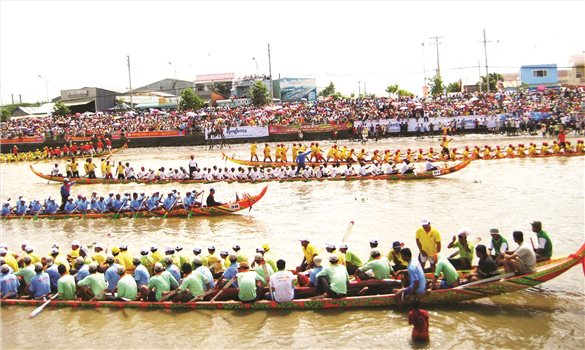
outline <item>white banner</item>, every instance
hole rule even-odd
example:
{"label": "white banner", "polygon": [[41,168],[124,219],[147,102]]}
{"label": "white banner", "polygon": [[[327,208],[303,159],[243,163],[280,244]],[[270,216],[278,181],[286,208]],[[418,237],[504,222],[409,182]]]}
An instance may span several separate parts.
{"label": "white banner", "polygon": [[475,119],[466,119],[464,125],[464,129],[475,129],[476,121]]}
{"label": "white banner", "polygon": [[388,123],[387,130],[390,133],[399,133],[401,130],[401,124],[397,121],[392,121]]}
{"label": "white banner", "polygon": [[[246,126],[241,126],[238,127],[223,128],[223,138],[227,139],[248,138],[254,138],[265,137],[269,136],[269,132],[268,127]],[[209,130],[205,130],[205,140],[217,140],[221,139],[221,135],[213,135],[209,134]]]}

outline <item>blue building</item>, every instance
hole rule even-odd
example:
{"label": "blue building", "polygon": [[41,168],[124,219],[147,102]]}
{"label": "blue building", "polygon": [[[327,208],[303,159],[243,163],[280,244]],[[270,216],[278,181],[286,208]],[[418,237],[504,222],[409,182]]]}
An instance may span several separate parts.
{"label": "blue building", "polygon": [[520,71],[520,80],[521,84],[527,84],[529,87],[534,88],[541,86],[548,87],[552,87],[559,86],[558,79],[558,72],[556,64],[545,64],[541,65],[529,65],[521,66]]}

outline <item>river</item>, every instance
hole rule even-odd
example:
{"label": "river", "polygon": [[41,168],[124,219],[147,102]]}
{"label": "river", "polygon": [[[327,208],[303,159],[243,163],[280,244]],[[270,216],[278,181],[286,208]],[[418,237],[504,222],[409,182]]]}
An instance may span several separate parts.
{"label": "river", "polygon": [[[31,242],[39,253],[46,253],[55,241],[65,250],[72,239],[88,242],[101,241],[108,245],[125,242],[136,255],[140,248],[156,244],[160,247],[182,245],[188,252],[195,246],[205,247],[213,243],[220,249],[228,249],[236,241],[250,257],[258,245],[268,242],[276,255],[285,259],[291,269],[302,259],[299,237],[306,236],[320,248],[327,242],[339,243],[350,219],[356,222],[348,242],[351,249],[364,259],[369,251],[368,240],[377,238],[385,255],[394,241],[399,240],[416,249],[414,234],[422,217],[428,217],[442,235],[443,249],[460,227],[470,227],[483,244],[489,244],[489,229],[496,226],[512,243],[511,232],[517,229],[534,238],[528,222],[541,219],[544,229],[552,236],[555,256],[574,253],[585,241],[584,195],[585,175],[585,157],[538,159],[508,159],[493,161],[476,161],[460,172],[437,179],[407,182],[358,181],[348,182],[270,183],[266,196],[248,212],[226,217],[179,219],[62,220],[49,221],[13,220],[1,223],[1,240],[17,251],[24,240]],[[71,348],[75,343],[90,348],[219,348],[235,346],[241,348],[354,348],[361,345],[367,348],[412,347],[406,309],[377,309],[276,312],[193,311],[185,312],[95,309],[83,310],[48,308],[34,319],[27,318],[32,308],[18,307],[1,307],[2,348]],[[430,307],[430,346],[436,348],[585,348],[585,287],[582,268],[578,266],[544,285],[521,292],[450,306]],[[129,149],[115,156],[115,161],[129,161],[134,167],[187,166],[189,155],[194,154],[202,165],[234,166],[223,161],[219,150],[205,151],[203,147]],[[19,197],[43,199],[50,195],[59,200],[59,184],[48,184],[33,174],[26,164],[1,164],[1,200]],[[203,189],[208,193],[209,185],[135,185],[74,186],[71,194],[112,191],[139,192]],[[451,147],[516,143],[542,142],[540,137],[507,138],[503,136],[468,135],[456,137]],[[365,148],[375,150],[438,147],[438,138],[400,138],[368,143]],[[235,192],[258,193],[264,184],[218,184],[214,186],[217,200],[233,200]],[[248,145],[234,145],[226,153],[240,157],[248,157]],[[52,164],[40,162],[34,165],[43,172],[49,172]],[[332,143],[324,141],[321,146],[327,150]],[[361,148],[360,144],[351,142],[350,147]]]}

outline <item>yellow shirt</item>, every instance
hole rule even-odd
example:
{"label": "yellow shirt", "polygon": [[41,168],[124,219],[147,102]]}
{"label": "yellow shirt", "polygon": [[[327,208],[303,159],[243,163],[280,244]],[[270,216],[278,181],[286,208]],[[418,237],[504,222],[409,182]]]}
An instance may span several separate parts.
{"label": "yellow shirt", "polygon": [[295,145],[295,146],[292,147],[292,155],[293,161],[296,160],[297,155],[298,157],[299,147]]}
{"label": "yellow shirt", "polygon": [[92,162],[93,163],[88,163],[87,167],[88,171],[92,171],[96,169],[96,165]]}
{"label": "yellow shirt", "polygon": [[254,142],[251,146],[250,150],[250,154],[252,155],[256,155],[257,149],[257,144],[255,143]]}
{"label": "yellow shirt", "polygon": [[95,253],[92,257],[93,260],[99,264],[97,265],[101,265],[105,263],[106,257],[105,253],[102,251]]}
{"label": "yellow shirt", "polygon": [[427,233],[421,226],[416,232],[416,239],[421,243],[421,249],[425,251],[429,256],[433,256],[438,253],[437,248],[437,243],[440,243],[441,239],[440,234],[435,228],[431,227],[431,231]]}
{"label": "yellow shirt", "polygon": [[101,164],[101,171],[104,176],[106,173],[107,166],[106,161],[102,161]]}
{"label": "yellow shirt", "polygon": [[27,254],[31,259],[32,264],[40,263],[41,261],[41,257],[37,254],[33,252]]}
{"label": "yellow shirt", "polygon": [[10,266],[13,270],[15,272],[19,270],[18,264],[17,261],[12,254],[7,253],[5,257],[4,256],[5,262],[6,264]]}
{"label": "yellow shirt", "polygon": [[152,258],[155,264],[163,260],[163,256],[158,250],[154,252],[149,253]]}
{"label": "yellow shirt", "polygon": [[76,162],[72,162],[71,165],[71,170],[74,172],[78,171],[78,163]]}
{"label": "yellow shirt", "polygon": [[119,259],[122,263],[126,270],[134,270],[135,267],[133,263],[133,257],[131,253],[127,251],[121,251],[119,255],[118,256]]}
{"label": "yellow shirt", "polygon": [[401,265],[406,266],[408,265],[402,257],[402,256],[401,252],[396,253],[394,249],[391,249],[387,257],[390,262],[394,264],[398,264]]}
{"label": "yellow shirt", "polygon": [[305,259],[308,264],[311,264],[313,261],[313,257],[318,254],[318,252],[314,245],[313,245],[310,243],[309,242],[305,248],[303,245],[302,249]]}
{"label": "yellow shirt", "polygon": [[270,156],[271,150],[269,146],[266,146],[264,149],[264,155],[266,156]]}

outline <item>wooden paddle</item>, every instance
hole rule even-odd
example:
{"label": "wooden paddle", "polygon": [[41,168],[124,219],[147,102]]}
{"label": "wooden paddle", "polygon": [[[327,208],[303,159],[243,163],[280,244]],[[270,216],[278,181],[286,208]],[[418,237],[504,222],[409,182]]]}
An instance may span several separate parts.
{"label": "wooden paddle", "polygon": [[344,235],[342,239],[342,242],[346,242],[348,240],[349,236],[350,235],[354,225],[354,221],[352,220],[351,220],[348,225]]}
{"label": "wooden paddle", "polygon": [[57,293],[53,295],[50,298],[40,306],[34,310],[29,314],[29,318],[32,318],[39,314],[52,300],[58,296],[58,293]]}
{"label": "wooden paddle", "polygon": [[168,214],[172,209],[178,200],[179,199],[178,196],[167,211],[165,208],[166,212],[163,216],[163,218],[166,218]]}
{"label": "wooden paddle", "polygon": [[127,198],[125,198],[121,205],[120,209],[117,211],[113,218],[114,220],[118,218],[119,217],[119,213],[120,213],[124,206],[127,201]]}
{"label": "wooden paddle", "polygon": [[210,301],[210,302],[214,302],[216,298],[217,298],[222,294],[224,290],[233,284],[236,280],[236,277],[238,276],[235,276],[231,278],[221,289]]}
{"label": "wooden paddle", "polygon": [[188,301],[189,302],[193,302],[199,300],[203,300],[205,297],[206,296],[214,292],[216,290],[214,289],[210,289],[208,290],[202,294]]}
{"label": "wooden paddle", "polygon": [[137,218],[138,211],[141,209],[144,204],[144,202],[150,198],[150,196],[148,196],[144,198],[140,204],[137,210],[134,212],[133,217],[134,219]]}
{"label": "wooden paddle", "polygon": [[270,277],[269,272],[266,265],[266,263],[264,260],[264,264],[262,264],[263,271],[265,276],[265,280],[268,286],[269,292],[272,300],[274,301],[274,294],[270,285]]}

